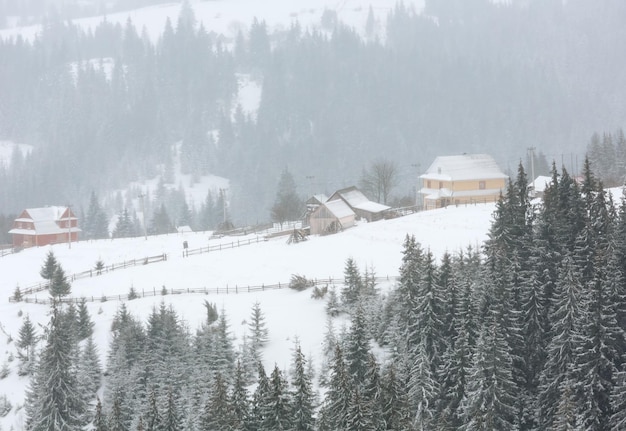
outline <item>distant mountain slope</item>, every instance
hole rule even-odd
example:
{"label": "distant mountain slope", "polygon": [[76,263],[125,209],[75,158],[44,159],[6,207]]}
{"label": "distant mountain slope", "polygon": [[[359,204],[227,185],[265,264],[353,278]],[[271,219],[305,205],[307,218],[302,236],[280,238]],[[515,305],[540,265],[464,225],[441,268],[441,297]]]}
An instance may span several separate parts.
{"label": "distant mountain slope", "polygon": [[[244,0],[217,0],[205,1],[193,0],[189,2],[197,19],[208,31],[223,35],[232,41],[240,30],[246,31],[255,17],[261,21],[265,21],[271,31],[288,29],[295,21],[305,28],[319,28],[325,11],[334,11],[338,19],[360,31],[364,31],[370,6],[378,21],[378,28],[381,36],[387,14],[391,11],[398,2],[394,0],[373,0],[366,2],[355,0],[270,0],[266,1]],[[164,3],[162,4],[138,8],[133,10],[112,13],[102,16],[75,19],[74,22],[83,28],[92,30],[104,19],[112,23],[124,25],[130,18],[138,29],[145,29],[150,37],[155,41],[161,36],[167,19],[175,23],[180,13],[181,3]],[[0,38],[14,37],[19,35],[30,40],[42,30],[40,25],[0,30]],[[423,0],[409,0],[402,3],[419,11],[423,6]]]}

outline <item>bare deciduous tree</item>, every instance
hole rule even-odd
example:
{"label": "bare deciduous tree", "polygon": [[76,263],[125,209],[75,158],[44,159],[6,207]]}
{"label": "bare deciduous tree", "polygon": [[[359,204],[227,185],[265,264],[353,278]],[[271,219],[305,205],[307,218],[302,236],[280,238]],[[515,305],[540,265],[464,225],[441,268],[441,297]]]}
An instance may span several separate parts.
{"label": "bare deciduous tree", "polygon": [[390,198],[391,192],[397,185],[398,181],[397,177],[398,171],[396,164],[388,160],[381,159],[373,162],[368,168],[363,170],[362,176],[359,184],[362,191],[373,200],[386,204]]}

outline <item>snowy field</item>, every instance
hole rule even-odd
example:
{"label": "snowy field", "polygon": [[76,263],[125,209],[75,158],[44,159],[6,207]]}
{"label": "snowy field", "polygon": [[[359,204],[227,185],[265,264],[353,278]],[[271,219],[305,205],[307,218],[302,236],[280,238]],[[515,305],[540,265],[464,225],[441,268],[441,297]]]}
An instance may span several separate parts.
{"label": "snowy field", "polygon": [[[285,236],[236,248],[186,257],[182,255],[182,242],[187,241],[190,249],[255,239],[254,235],[209,240],[210,232],[175,234],[143,238],[90,241],[28,249],[0,259],[0,366],[7,361],[11,372],[7,378],[0,380],[0,396],[5,395],[13,402],[13,411],[0,421],[3,430],[21,429],[23,422],[23,399],[27,380],[16,375],[17,359],[9,362],[9,355],[16,356],[15,341],[24,315],[28,314],[38,329],[48,321],[48,306],[28,303],[10,303],[8,299],[17,285],[24,286],[40,281],[39,271],[48,251],[52,250],[68,275],[91,269],[100,258],[107,265],[164,253],[168,255],[167,261],[118,270],[95,277],[75,281],[72,285],[72,297],[94,297],[96,301],[88,303],[88,309],[95,323],[95,336],[104,366],[112,319],[120,306],[117,300],[98,301],[101,296],[127,295],[132,285],[136,291],[160,291],[163,286],[172,289],[229,287],[280,283],[288,283],[292,274],[304,275],[308,278],[342,278],[346,259],[352,256],[363,273],[366,267],[373,267],[377,276],[397,276],[401,261],[402,243],[407,233],[415,235],[419,242],[438,258],[446,251],[454,252],[467,247],[479,247],[486,237],[494,208],[493,204],[436,210],[373,223],[363,223],[338,234],[324,237],[312,236],[308,241],[296,244],[287,244]],[[311,290],[299,292],[288,289],[280,289],[253,293],[223,294],[187,294],[145,297],[126,302],[128,309],[143,320],[162,302],[173,307],[193,332],[205,316],[204,300],[214,303],[226,312],[231,330],[239,343],[246,329],[253,304],[258,301],[266,318],[270,341],[264,352],[266,369],[276,364],[285,370],[288,366],[295,340],[299,339],[304,353],[316,363],[326,324],[325,301],[311,299]],[[382,283],[380,289],[390,288],[392,283]],[[340,330],[343,321],[338,320],[335,329]],[[46,298],[46,293],[39,293],[38,298]]]}

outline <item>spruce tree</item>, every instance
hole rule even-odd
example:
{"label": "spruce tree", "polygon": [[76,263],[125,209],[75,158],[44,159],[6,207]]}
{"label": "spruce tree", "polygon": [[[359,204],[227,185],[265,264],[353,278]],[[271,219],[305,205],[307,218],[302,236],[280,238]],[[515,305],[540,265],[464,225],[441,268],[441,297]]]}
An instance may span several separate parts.
{"label": "spruce tree", "polygon": [[108,417],[108,426],[109,431],[124,431],[128,429],[125,425],[124,420],[122,416],[122,409],[120,403],[120,397],[116,396],[113,401],[113,404],[110,413]]}
{"label": "spruce tree", "polygon": [[74,371],[77,365],[72,362],[72,352],[73,344],[72,335],[62,316],[57,304],[53,301],[45,348],[42,352],[38,367],[28,392],[26,409],[28,428],[32,430],[73,430],[83,425],[82,418],[86,408],[85,402],[80,393]]}
{"label": "spruce tree", "polygon": [[315,421],[314,417],[315,413],[314,396],[311,378],[306,369],[306,359],[301,350],[299,342],[294,353],[293,362],[294,373],[291,384],[293,389],[292,401],[293,415],[293,431],[313,431],[315,428]]}
{"label": "spruce tree", "polygon": [[97,398],[97,401],[95,415],[93,421],[94,431],[109,431],[108,425],[105,417],[102,411],[102,406],[101,402],[99,398]]}
{"label": "spruce tree", "polygon": [[162,415],[157,400],[157,395],[154,387],[150,392],[147,409],[145,415],[139,423],[143,422],[143,426],[146,431],[160,431],[163,426]]}
{"label": "spruce tree", "polygon": [[83,231],[86,239],[100,239],[108,237],[108,222],[106,214],[99,203],[96,194],[92,190],[86,216]]}
{"label": "spruce tree", "polygon": [[66,276],[64,271],[60,265],[57,265],[55,269],[52,277],[50,281],[49,289],[50,295],[57,299],[61,297],[69,295],[71,291],[71,286]]}
{"label": "spruce tree", "polygon": [[425,431],[434,428],[434,419],[436,415],[437,399],[439,392],[438,382],[432,372],[430,358],[425,337],[420,344],[414,357],[414,362],[411,369],[408,389],[409,401],[409,406],[414,416],[413,421],[413,425],[416,430]]}
{"label": "spruce tree", "polygon": [[287,221],[294,221],[299,219],[303,214],[304,208],[301,200],[298,196],[296,190],[296,185],[292,175],[288,169],[284,169],[281,175],[278,185],[278,189],[275,202],[271,209],[271,220],[281,224]]}
{"label": "spruce tree", "polygon": [[575,393],[579,408],[578,412],[580,425],[589,430],[602,430],[608,428],[608,421],[613,412],[611,406],[610,398],[617,372],[618,353],[616,348],[618,344],[623,344],[623,331],[617,327],[611,296],[607,293],[607,281],[599,279],[592,281],[592,285],[586,287],[587,293],[583,294],[583,302],[584,312],[581,316],[580,325],[581,337],[575,339],[574,373],[577,381]]}
{"label": "spruce tree", "polygon": [[438,366],[439,359],[446,348],[445,325],[443,310],[445,306],[442,289],[438,286],[437,275],[437,270],[432,253],[428,251],[423,257],[422,266],[420,270],[421,276],[419,280],[415,302],[416,323],[409,328],[410,352],[415,356],[422,347],[426,349],[424,353],[428,356],[427,360],[431,365],[431,375],[433,375]]}
{"label": "spruce tree", "polygon": [[46,280],[52,280],[55,273],[56,269],[59,264],[52,250],[51,250],[46,254],[46,259],[44,263],[41,268],[40,273],[41,277]]}
{"label": "spruce tree", "polygon": [[231,429],[235,420],[233,411],[231,401],[228,395],[228,387],[222,376],[218,373],[215,377],[214,382],[208,402],[201,421],[201,429],[205,430],[226,431]]}
{"label": "spruce tree", "polygon": [[374,355],[370,353],[368,360],[368,369],[365,378],[365,383],[361,394],[366,405],[366,412],[372,424],[372,430],[376,431],[385,429],[385,425],[383,417],[383,389],[379,365]]}
{"label": "spruce tree", "polygon": [[276,364],[269,379],[269,392],[266,399],[264,416],[260,430],[265,431],[280,431],[292,429],[293,419],[293,413],[291,395],[289,392],[287,382]]}
{"label": "spruce tree", "polygon": [[609,420],[609,428],[613,431],[617,431],[626,428],[626,376],[625,367],[624,363],[615,376],[615,384],[613,387],[611,394],[611,402],[612,414]]}
{"label": "spruce tree", "polygon": [[225,380],[232,381],[232,377],[234,372],[235,354],[232,335],[225,311],[223,309],[218,319],[215,335],[215,348],[211,360],[215,371],[221,374]]}
{"label": "spruce tree", "polygon": [[473,359],[473,363],[470,369],[466,395],[462,402],[464,424],[462,430],[475,430],[503,429],[512,430],[517,429],[515,404],[517,392],[512,373],[512,360],[501,321],[496,313],[491,312],[483,324],[477,344]]}
{"label": "spruce tree", "polygon": [[335,347],[337,343],[337,338],[334,331],[333,322],[330,316],[327,316],[326,321],[324,337],[322,343],[322,363],[320,367],[319,380],[321,386],[326,386],[329,369],[333,356]]}
{"label": "spruce tree", "polygon": [[346,429],[348,418],[348,412],[351,402],[353,387],[344,358],[343,351],[339,345],[336,345],[335,352],[331,366],[331,373],[327,391],[320,410],[318,428],[322,431],[339,430]]}
{"label": "spruce tree", "polygon": [[358,266],[353,258],[347,258],[344,270],[344,287],[341,292],[341,298],[343,303],[346,308],[349,308],[359,300],[361,291],[363,288],[363,281],[359,272]]}
{"label": "spruce tree", "polygon": [[27,314],[18,333],[17,347],[21,350],[18,350],[19,366],[18,375],[30,375],[34,369],[35,357],[35,349],[37,341],[37,337],[34,326],[31,321]]}
{"label": "spruce tree", "polygon": [[233,427],[233,431],[253,431],[250,427],[250,401],[246,386],[246,379],[243,367],[238,360],[235,370],[235,375],[230,398],[232,401],[232,409],[234,417]]}
{"label": "spruce tree", "polygon": [[579,422],[577,414],[577,405],[575,395],[575,386],[576,384],[572,377],[571,372],[569,370],[559,385],[559,395],[555,410],[554,420],[550,429],[557,431],[568,431],[582,429],[579,425]]}
{"label": "spruce tree", "polygon": [[365,383],[365,376],[367,372],[367,367],[370,349],[369,344],[370,337],[367,330],[363,307],[359,304],[352,317],[352,323],[346,340],[347,344],[346,349],[346,361],[348,365],[348,371],[352,379],[355,386],[363,386]]}
{"label": "spruce tree", "polygon": [[257,381],[257,385],[253,394],[252,407],[252,414],[250,428],[256,430],[260,430],[266,419],[265,415],[268,410],[268,402],[270,391],[269,381],[262,363],[258,363]]}
{"label": "spruce tree", "polygon": [[95,343],[92,337],[89,337],[83,347],[79,359],[77,370],[77,377],[81,392],[86,400],[93,398],[100,386],[101,382],[102,373],[98,351]]}
{"label": "spruce tree", "polygon": [[250,337],[250,342],[251,356],[255,363],[260,361],[262,357],[261,349],[267,344],[268,340],[269,331],[266,326],[265,317],[261,309],[260,303],[258,301],[254,303],[248,326]]}
{"label": "spruce tree", "polygon": [[404,381],[397,375],[393,362],[385,370],[382,376],[382,416],[387,430],[399,430],[410,429],[411,421],[408,404],[408,395]]}
{"label": "spruce tree", "polygon": [[346,424],[345,431],[351,431],[370,430],[374,429],[374,424],[368,411],[368,407],[366,402],[361,395],[359,387],[354,387],[346,415]]}
{"label": "spruce tree", "polygon": [[89,314],[86,303],[86,299],[83,297],[78,304],[78,320],[77,324],[78,334],[79,340],[85,340],[93,335],[93,329],[94,325]]}

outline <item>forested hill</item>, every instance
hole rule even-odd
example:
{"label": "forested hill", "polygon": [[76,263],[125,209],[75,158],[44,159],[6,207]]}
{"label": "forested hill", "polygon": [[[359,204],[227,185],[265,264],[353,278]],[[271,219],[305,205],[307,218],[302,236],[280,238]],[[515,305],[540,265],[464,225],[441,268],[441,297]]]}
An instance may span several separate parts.
{"label": "forested hill", "polygon": [[[403,191],[410,190],[419,166],[424,170],[436,155],[466,152],[492,153],[504,168],[514,168],[531,144],[558,161],[584,149],[593,132],[622,128],[626,97],[624,58],[617,50],[626,43],[626,32],[619,17],[626,16],[625,2],[553,1],[513,1],[503,4],[480,0],[451,2],[430,0],[421,14],[400,4],[387,16],[376,16],[373,9],[365,29],[354,29],[340,23],[331,9],[320,15],[318,28],[305,28],[295,24],[281,31],[270,31],[261,16],[234,39],[213,33],[189,7],[182,7],[180,17],[169,22],[156,42],[130,21],[121,26],[105,20],[92,32],[50,16],[40,36],[34,41],[12,38],[0,41],[0,139],[33,145],[34,151],[25,158],[17,153],[9,166],[0,167],[0,211],[17,212],[24,207],[67,202],[85,206],[92,191],[102,194],[127,185],[129,181],[161,175],[165,182],[171,181],[173,143],[180,142],[183,173],[220,175],[231,180],[232,217],[236,220],[268,218],[280,172],[288,166],[301,192],[308,187],[306,177],[314,177],[315,192],[327,192],[356,183],[363,168],[375,158],[385,157],[401,165]],[[262,86],[262,98],[255,116],[234,107],[240,77],[249,76]]]}

